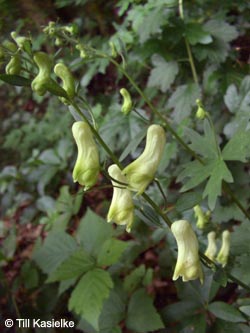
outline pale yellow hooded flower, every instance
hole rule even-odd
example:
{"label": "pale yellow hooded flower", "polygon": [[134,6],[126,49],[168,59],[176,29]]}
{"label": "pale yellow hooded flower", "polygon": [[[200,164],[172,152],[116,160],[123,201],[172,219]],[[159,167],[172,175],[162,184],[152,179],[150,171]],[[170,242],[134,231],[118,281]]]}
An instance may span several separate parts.
{"label": "pale yellow hooded flower", "polygon": [[178,220],[172,224],[171,229],[174,236],[176,240],[178,248],[178,254],[177,261],[173,277],[173,280],[177,280],[181,276],[183,281],[195,280],[195,279],[199,278],[201,283],[203,283],[203,273],[201,265],[199,258],[198,249],[198,241],[196,236],[191,226],[188,221],[184,220]]}
{"label": "pale yellow hooded flower", "polygon": [[92,187],[97,181],[100,169],[98,149],[93,136],[92,131],[87,123],[82,121],[78,121],[73,124],[72,129],[73,135],[77,145],[78,149],[78,154],[77,158],[73,172],[73,178],[74,182],[77,182],[85,187],[83,188],[86,190]]}
{"label": "pale yellow hooded flower", "polygon": [[[108,169],[109,175],[115,180],[112,180],[113,190],[113,195],[110,207],[108,213],[107,218],[107,222],[114,222],[119,225],[126,225],[126,232],[130,232],[133,222],[134,218],[134,206],[131,191],[126,188],[126,185],[122,185],[121,183],[126,184],[127,180],[117,165],[113,164]],[[117,180],[118,182],[114,181]]]}
{"label": "pale yellow hooded flower", "polygon": [[137,196],[143,193],[151,181],[153,180],[161,159],[165,145],[166,141],[166,135],[164,129],[159,125],[152,125],[148,128],[145,148],[142,154],[134,161],[127,166],[122,172],[126,177],[128,181],[129,185],[129,189],[137,192]]}

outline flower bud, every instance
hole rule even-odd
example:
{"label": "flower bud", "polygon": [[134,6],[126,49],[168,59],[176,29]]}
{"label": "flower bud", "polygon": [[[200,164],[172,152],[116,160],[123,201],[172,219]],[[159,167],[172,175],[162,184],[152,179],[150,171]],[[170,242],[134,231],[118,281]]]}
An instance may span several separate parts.
{"label": "flower bud", "polygon": [[203,283],[203,273],[201,265],[199,258],[198,249],[198,241],[196,236],[190,224],[185,220],[178,220],[172,224],[171,229],[174,236],[176,240],[178,248],[178,254],[177,261],[173,277],[173,280],[177,280],[181,276],[183,281],[195,280],[195,279],[199,278],[201,283]]}
{"label": "flower bud", "polygon": [[43,52],[36,52],[33,58],[39,69],[39,73],[38,74],[34,79],[31,84],[32,90],[36,92],[38,95],[42,96],[46,93],[47,89],[46,86],[50,81],[51,80],[50,76],[52,67],[52,62],[47,54]]}
{"label": "flower bud", "polygon": [[8,40],[4,40],[2,44],[4,48],[13,53],[17,51],[17,47],[16,44]]}
{"label": "flower bud", "polygon": [[18,75],[20,73],[21,69],[21,58],[19,54],[14,54],[16,55],[11,56],[11,58],[9,62],[6,66],[5,68],[6,74],[13,75]]}
{"label": "flower bud", "polygon": [[14,30],[12,33],[11,31],[11,36],[16,43],[19,49],[26,51],[30,56],[32,53],[30,39],[26,37],[22,36],[18,36],[16,32]]}
{"label": "flower bud", "polygon": [[[55,65],[54,70],[55,74],[63,81],[63,88],[67,93],[67,94],[71,100],[75,95],[75,86],[74,79],[70,71],[66,65],[62,63],[59,63]],[[62,97],[62,101],[67,104],[68,103],[66,99]]]}
{"label": "flower bud", "polygon": [[123,103],[122,108],[121,110],[124,115],[125,115],[129,114],[132,110],[132,106],[133,106],[130,94],[129,93],[125,88],[121,88],[123,89],[120,89],[120,93],[123,97]]}
{"label": "flower bud", "polygon": [[110,40],[109,44],[111,51],[111,56],[114,58],[116,58],[118,54],[114,43],[111,41]]}
{"label": "flower bud", "polygon": [[195,217],[197,218],[197,222],[196,224],[197,228],[202,229],[204,229],[206,225],[209,221],[211,213],[208,210],[204,215],[204,213],[199,205],[196,205],[193,209],[195,213]]}
{"label": "flower bud", "polygon": [[225,267],[228,261],[229,254],[230,248],[230,233],[228,230],[224,230],[222,234],[222,243],[221,248],[216,258],[216,261],[222,265],[222,267]]}
{"label": "flower bud", "polygon": [[212,231],[208,233],[207,237],[208,241],[208,245],[206,251],[205,250],[205,254],[210,260],[214,261],[217,250],[216,239],[215,241],[216,235],[217,234],[213,231]]}
{"label": "flower bud", "polygon": [[98,149],[93,137],[92,131],[87,123],[82,121],[78,121],[73,124],[72,129],[73,135],[77,145],[78,149],[78,154],[77,158],[73,172],[73,180],[84,186],[84,190],[91,188],[97,181],[100,168],[99,162],[99,158]]}
{"label": "flower bud", "polygon": [[196,118],[202,120],[206,117],[206,111],[205,111],[201,101],[198,99],[197,98],[196,103],[198,107],[196,114]]}
{"label": "flower bud", "polygon": [[125,168],[122,172],[126,177],[128,181],[129,187],[132,191],[136,191],[138,195],[142,194],[145,190],[154,177],[161,159],[165,145],[166,139],[166,135],[164,129],[159,125],[152,125],[148,128],[145,148],[142,154],[134,161]]}
{"label": "flower bud", "polygon": [[[133,223],[134,217],[134,206],[132,198],[132,193],[128,189],[124,187],[125,185],[120,184],[117,182],[127,183],[126,177],[122,173],[117,165],[114,164],[109,167],[108,171],[109,175],[115,180],[111,180],[113,185],[113,195],[110,207],[108,212],[107,219],[108,222],[114,222],[119,225],[126,225],[126,231],[129,232],[131,231],[131,227]],[[118,182],[114,181],[117,180]]]}

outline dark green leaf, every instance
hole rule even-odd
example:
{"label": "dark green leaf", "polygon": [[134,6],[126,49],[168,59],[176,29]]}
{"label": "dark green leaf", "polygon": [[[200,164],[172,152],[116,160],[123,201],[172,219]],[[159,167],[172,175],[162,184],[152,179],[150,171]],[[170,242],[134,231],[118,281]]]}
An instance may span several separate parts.
{"label": "dark green leaf", "polygon": [[214,302],[210,304],[209,303],[208,310],[211,312],[218,318],[231,322],[236,322],[234,323],[240,322],[244,322],[245,320],[241,313],[234,307],[233,306],[223,302],[221,302],[217,301],[219,302]]}
{"label": "dark green leaf", "polygon": [[153,304],[153,300],[146,293],[144,289],[140,289],[133,294],[130,300],[128,307],[128,312],[126,322],[128,329],[138,332],[143,332],[143,333],[155,331],[159,329],[164,328],[164,325],[159,314],[157,312]]}
{"label": "dark green leaf", "polygon": [[0,80],[1,80],[9,84],[16,86],[30,86],[31,84],[31,80],[21,76],[16,75],[0,74]]}

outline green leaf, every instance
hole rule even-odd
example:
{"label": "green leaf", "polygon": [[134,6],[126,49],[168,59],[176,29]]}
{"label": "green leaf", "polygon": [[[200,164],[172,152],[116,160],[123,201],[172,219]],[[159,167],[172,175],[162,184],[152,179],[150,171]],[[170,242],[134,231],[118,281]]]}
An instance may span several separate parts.
{"label": "green leaf", "polygon": [[144,289],[140,289],[134,293],[131,298],[128,307],[128,312],[127,316],[126,323],[127,328],[133,331],[140,332],[150,332],[158,330],[165,327],[160,316],[157,312],[153,304],[153,300],[146,293]]}
{"label": "green leaf", "polygon": [[162,57],[156,54],[152,57],[152,62],[154,66],[155,67],[151,70],[147,85],[149,87],[155,87],[159,88],[162,92],[166,92],[170,87],[179,71],[177,62],[175,61],[166,62]]}
{"label": "green leaf", "polygon": [[44,272],[48,274],[56,270],[64,260],[65,261],[73,252],[75,252],[77,248],[77,244],[75,240],[71,236],[66,233],[62,231],[51,231],[45,240],[43,245],[34,253],[33,258],[37,264],[42,270]]}
{"label": "green leaf", "polygon": [[235,113],[236,112],[238,107],[240,103],[240,97],[239,97],[237,89],[235,85],[233,84],[229,86],[224,97],[224,101],[227,107],[231,113]]}
{"label": "green leaf", "polygon": [[215,19],[213,19],[206,22],[206,24],[204,26],[204,30],[211,34],[213,36],[224,41],[225,42],[230,42],[238,37],[238,33],[235,27],[236,26],[231,25],[224,21]]}
{"label": "green leaf", "polygon": [[201,183],[206,179],[209,178],[203,193],[203,198],[208,197],[208,204],[210,209],[213,210],[217,199],[217,197],[221,195],[221,191],[222,181],[224,180],[227,182],[233,182],[233,178],[231,173],[222,159],[218,158],[219,159],[207,161],[206,166],[197,161],[193,161],[186,164],[183,171],[178,175],[177,181],[183,181],[184,177],[189,177],[190,179],[184,183],[183,187],[181,188],[181,192],[187,191],[195,187]]}
{"label": "green leaf", "polygon": [[217,158],[218,154],[217,147],[217,143],[214,136],[213,130],[210,125],[207,119],[205,119],[204,122],[204,135],[200,135],[199,133],[195,131],[190,128],[185,128],[185,133],[191,142],[189,146],[193,150],[197,153],[209,159],[212,159]]}
{"label": "green leaf", "polygon": [[229,183],[233,182],[233,178],[231,173],[222,159],[218,159],[218,160],[214,162],[214,166],[209,179],[206,185],[205,189],[203,193],[203,197],[204,199],[207,195],[208,197],[208,205],[211,210],[213,210],[215,206],[217,198],[217,197],[221,195],[222,180],[223,181],[224,180]]}
{"label": "green leaf", "polygon": [[104,300],[109,297],[110,290],[113,286],[113,282],[108,272],[97,268],[93,270],[86,273],[81,279],[72,293],[69,302],[69,309],[70,311],[74,310],[78,314],[82,316],[97,330],[100,328],[98,322],[102,309]]}
{"label": "green leaf", "polygon": [[225,160],[229,160],[234,161],[238,160],[242,162],[246,162],[248,157],[250,156],[249,144],[250,140],[250,130],[244,131],[243,129],[241,130],[236,132],[228,143],[227,143],[222,152],[223,159]]}
{"label": "green leaf", "polygon": [[198,204],[202,201],[202,197],[200,193],[194,192],[189,192],[180,195],[176,203],[175,207],[177,211],[182,212],[189,209],[193,208],[194,206]]}
{"label": "green leaf", "polygon": [[109,266],[115,263],[117,263],[124,251],[128,246],[129,244],[120,240],[114,239],[113,238],[105,241],[102,246],[98,255],[97,260],[98,265],[103,266]]}
{"label": "green leaf", "polygon": [[49,277],[47,281],[48,282],[67,280],[78,277],[82,274],[92,269],[95,265],[94,261],[86,252],[81,249],[80,249],[75,252],[60,265]]}
{"label": "green leaf", "polygon": [[9,84],[16,86],[30,86],[31,84],[31,80],[21,76],[16,75],[0,74],[0,80],[1,80]]}
{"label": "green leaf", "polygon": [[208,44],[212,42],[212,38],[210,34],[208,32],[204,31],[202,26],[200,24],[196,23],[188,23],[185,28],[185,33],[188,40],[191,45],[202,44]]}
{"label": "green leaf", "polygon": [[138,133],[130,142],[126,148],[121,155],[119,159],[120,163],[121,162],[131,153],[134,153],[138,146],[144,138],[146,135],[146,129],[144,129]]}
{"label": "green leaf", "polygon": [[242,314],[235,308],[233,306],[223,302],[217,301],[219,302],[214,302],[208,305],[208,310],[212,313],[218,318],[231,322],[236,322],[234,323],[246,321],[245,320]]}
{"label": "green leaf", "polygon": [[92,255],[97,257],[99,253],[104,242],[108,239],[112,237],[113,231],[112,226],[109,224],[102,218],[89,209],[88,209],[85,215],[81,220],[77,233],[77,237],[80,241],[86,251]]}
{"label": "green leaf", "polygon": [[191,84],[182,85],[177,88],[170,98],[167,105],[169,108],[173,108],[174,111],[173,111],[172,115],[175,121],[179,123],[179,122],[190,115],[192,108],[192,107],[196,105],[196,101],[200,96],[200,89],[198,85],[194,83],[189,83]]}
{"label": "green leaf", "polygon": [[130,293],[135,290],[142,281],[144,277],[146,272],[145,267],[144,265],[140,265],[140,266],[133,270],[130,274],[125,277],[124,282],[124,290]]}

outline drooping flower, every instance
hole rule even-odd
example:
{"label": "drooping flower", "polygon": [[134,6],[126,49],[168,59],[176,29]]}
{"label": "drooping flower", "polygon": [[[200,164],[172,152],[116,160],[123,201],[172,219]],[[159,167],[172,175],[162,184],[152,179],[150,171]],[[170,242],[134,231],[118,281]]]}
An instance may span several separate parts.
{"label": "drooping flower", "polygon": [[210,260],[214,261],[215,260],[215,256],[217,251],[217,247],[215,237],[216,239],[216,233],[213,231],[212,231],[208,233],[207,237],[208,241],[208,245],[206,251],[205,250],[205,254]]}
{"label": "drooping flower", "polygon": [[51,80],[50,76],[51,74],[52,62],[50,58],[46,53],[42,52],[36,52],[33,57],[34,61],[38,67],[39,71],[37,75],[32,82],[31,85],[32,90],[36,92],[39,96],[43,96],[46,93],[47,89],[47,85],[50,81]]}
{"label": "drooping flower", "polygon": [[224,230],[222,234],[222,244],[219,252],[216,258],[216,261],[222,265],[222,267],[225,267],[228,261],[229,254],[230,250],[230,233],[228,230]]}
{"label": "drooping flower", "polygon": [[173,280],[177,280],[181,276],[183,281],[195,280],[195,279],[199,278],[201,283],[203,283],[203,273],[201,265],[199,258],[198,249],[198,241],[196,236],[191,226],[188,221],[184,220],[178,220],[172,224],[171,229],[174,236],[176,240],[178,248],[178,254],[177,261],[173,277]]}
{"label": "drooping flower", "polygon": [[99,159],[98,149],[96,144],[91,130],[88,124],[82,121],[78,121],[73,124],[72,129],[73,135],[77,145],[78,149],[78,154],[77,158],[73,172],[73,178],[74,182],[79,182],[79,184],[83,185],[85,190],[91,188],[97,181],[100,168]]}
{"label": "drooping flower", "polygon": [[[110,207],[108,213],[107,218],[107,222],[114,222],[119,225],[126,225],[126,232],[130,232],[133,222],[134,218],[134,206],[131,191],[126,188],[127,179],[122,173],[117,165],[113,164],[108,168],[108,172],[112,178],[113,191],[113,195]],[[118,182],[114,181],[117,180]]]}
{"label": "drooping flower", "polygon": [[[55,74],[63,81],[63,88],[66,92],[69,98],[72,99],[75,95],[75,84],[73,76],[68,67],[63,63],[59,63],[55,65],[54,70]],[[66,104],[69,102],[64,98],[62,96],[61,100]]]}
{"label": "drooping flower", "polygon": [[123,101],[122,108],[121,110],[124,115],[125,115],[129,114],[132,110],[133,106],[132,100],[130,94],[127,90],[128,89],[123,88],[121,90],[120,88],[120,93],[123,97]]}
{"label": "drooping flower", "polygon": [[164,129],[159,125],[154,124],[148,128],[145,148],[142,154],[134,161],[127,166],[122,172],[126,177],[129,183],[129,187],[132,191],[136,191],[138,195],[142,194],[151,181],[153,180],[161,159],[165,145],[166,141],[166,135]]}

